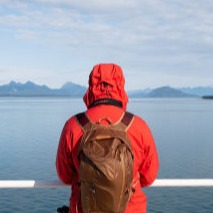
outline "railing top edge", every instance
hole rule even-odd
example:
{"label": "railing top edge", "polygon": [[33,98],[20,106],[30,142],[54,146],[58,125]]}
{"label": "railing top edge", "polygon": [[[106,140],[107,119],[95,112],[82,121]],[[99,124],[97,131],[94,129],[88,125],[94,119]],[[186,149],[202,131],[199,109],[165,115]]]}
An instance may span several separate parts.
{"label": "railing top edge", "polygon": [[[63,183],[59,180],[49,181],[29,180],[0,180],[0,188],[51,188],[66,187],[70,187],[70,185],[67,185]],[[209,179],[208,178],[204,179],[159,179],[155,180],[151,186],[152,187],[213,187],[213,179]]]}

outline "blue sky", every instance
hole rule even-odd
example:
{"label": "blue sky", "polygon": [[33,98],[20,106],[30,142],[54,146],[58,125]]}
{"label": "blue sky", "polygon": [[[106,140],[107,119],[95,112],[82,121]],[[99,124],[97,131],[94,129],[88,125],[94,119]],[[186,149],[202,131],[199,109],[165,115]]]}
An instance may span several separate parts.
{"label": "blue sky", "polygon": [[153,88],[166,85],[175,87],[192,86],[213,86],[213,0],[207,0],[110,0],[104,1],[96,0],[0,0],[0,85],[6,84],[13,80],[23,83],[30,80],[38,84],[45,84],[52,88],[60,88],[66,81],[70,81],[87,86],[88,76],[93,66],[98,63],[117,63],[122,67],[126,78],[126,89],[135,89]]}

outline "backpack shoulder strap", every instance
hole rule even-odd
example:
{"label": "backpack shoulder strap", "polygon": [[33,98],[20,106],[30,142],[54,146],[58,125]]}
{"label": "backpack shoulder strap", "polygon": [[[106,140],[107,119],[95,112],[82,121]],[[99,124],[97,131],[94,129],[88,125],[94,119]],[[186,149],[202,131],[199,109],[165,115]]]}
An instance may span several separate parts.
{"label": "backpack shoulder strap", "polygon": [[131,113],[126,111],[127,112],[124,112],[117,124],[114,125],[117,126],[118,129],[123,129],[121,130],[127,131],[127,130],[130,126],[133,120],[134,116],[135,115]]}
{"label": "backpack shoulder strap", "polygon": [[123,116],[121,120],[121,121],[127,128],[129,126],[133,119],[134,115],[134,114],[131,113],[126,111]]}
{"label": "backpack shoulder strap", "polygon": [[83,128],[89,123],[90,123],[90,120],[89,119],[84,112],[83,112],[76,114],[75,117],[79,125]]}

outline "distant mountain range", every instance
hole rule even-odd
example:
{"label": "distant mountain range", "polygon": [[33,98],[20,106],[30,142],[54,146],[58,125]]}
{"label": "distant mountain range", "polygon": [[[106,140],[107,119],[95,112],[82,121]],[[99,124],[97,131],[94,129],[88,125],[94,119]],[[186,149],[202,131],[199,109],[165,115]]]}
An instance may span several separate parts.
{"label": "distant mountain range", "polygon": [[0,86],[0,96],[66,96],[77,97],[82,96],[85,92],[86,91],[86,87],[70,82],[68,82],[58,89],[52,89],[44,85],[41,86],[29,81],[23,84],[12,81],[9,84]]}
{"label": "distant mountain range", "polygon": [[141,90],[129,91],[128,93],[129,97],[136,98],[146,98],[150,97],[165,98],[180,98],[194,97],[213,96],[213,87],[191,87],[177,88],[173,88],[169,86],[158,87],[160,88],[150,89]]}
{"label": "distant mountain range", "polygon": [[[84,86],[70,82],[65,83],[61,88],[57,89],[52,89],[45,85],[38,85],[33,82],[29,81],[25,83],[20,83],[12,81],[8,84],[0,86],[0,96],[61,96],[78,97],[82,97],[85,93],[87,88]],[[162,98],[172,98],[204,96],[213,96],[213,87],[196,87],[192,88],[188,87],[184,88],[173,88],[168,86],[160,87],[159,88],[151,89],[140,90],[128,91],[129,98],[150,98],[148,97],[155,98],[153,97]]]}

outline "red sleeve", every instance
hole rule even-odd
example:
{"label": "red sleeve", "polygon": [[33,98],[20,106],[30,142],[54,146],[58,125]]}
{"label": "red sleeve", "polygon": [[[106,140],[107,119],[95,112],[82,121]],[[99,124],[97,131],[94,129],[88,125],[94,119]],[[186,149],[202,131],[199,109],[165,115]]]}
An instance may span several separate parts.
{"label": "red sleeve", "polygon": [[155,143],[151,131],[149,127],[143,119],[135,115],[134,118],[133,122],[128,131],[134,150],[134,157],[135,162],[134,173],[135,176],[138,172],[140,175],[140,179],[141,187],[143,187],[151,185],[156,178],[158,173],[159,166],[159,162],[158,155]]}
{"label": "red sleeve", "polygon": [[140,177],[140,182],[142,187],[148,186],[152,184],[156,178],[158,173],[159,167],[159,160],[156,145],[153,138],[152,134],[148,126],[144,121],[144,124],[142,130],[142,155],[143,155],[141,164],[139,169]]}
{"label": "red sleeve", "polygon": [[59,142],[56,159],[56,169],[59,177],[64,183],[68,184],[72,184],[75,168],[72,156],[72,147],[73,141],[72,126],[70,120],[66,122],[63,128]]}

